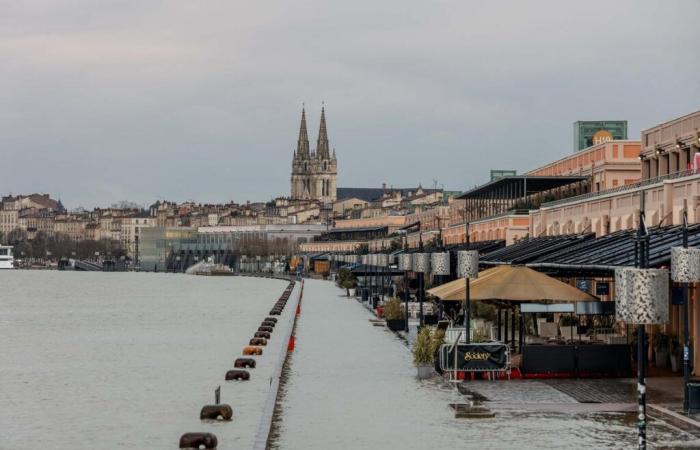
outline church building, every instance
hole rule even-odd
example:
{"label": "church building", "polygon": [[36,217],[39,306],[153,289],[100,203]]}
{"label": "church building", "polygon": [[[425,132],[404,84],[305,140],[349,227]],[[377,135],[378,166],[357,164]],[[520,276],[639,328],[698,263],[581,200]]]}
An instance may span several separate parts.
{"label": "church building", "polygon": [[334,148],[331,155],[327,131],[324,107],[322,108],[319,131],[315,150],[311,152],[308,138],[305,112],[302,108],[301,122],[297,146],[292,163],[291,186],[291,198],[297,200],[317,200],[323,203],[333,203],[337,197],[336,185],[337,173],[337,161]]}

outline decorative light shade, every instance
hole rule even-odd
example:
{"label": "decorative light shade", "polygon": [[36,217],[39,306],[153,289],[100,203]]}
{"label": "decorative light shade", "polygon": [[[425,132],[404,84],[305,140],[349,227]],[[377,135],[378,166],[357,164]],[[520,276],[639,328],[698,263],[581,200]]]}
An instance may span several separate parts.
{"label": "decorative light shade", "polygon": [[693,248],[673,247],[671,250],[671,279],[676,282],[687,283],[691,283],[700,282],[700,248]]}
{"label": "decorative light shade", "polygon": [[431,267],[433,275],[450,275],[450,256],[449,252],[440,252],[436,253],[431,253]]}
{"label": "decorative light shade", "polygon": [[414,253],[412,256],[412,268],[413,272],[420,273],[430,273],[430,261],[431,263],[430,253]]}
{"label": "decorative light shade", "polygon": [[383,267],[387,267],[389,264],[389,255],[383,254],[378,254],[376,255],[377,259],[377,265]]}
{"label": "decorative light shade", "polygon": [[467,277],[470,278],[478,278],[479,266],[479,252],[475,250],[462,251],[458,251],[458,260],[457,269],[458,277],[463,278]]}
{"label": "decorative light shade", "polygon": [[411,271],[412,269],[412,255],[407,253],[403,253],[398,255],[398,269],[404,271]]}
{"label": "decorative light shade", "polygon": [[615,271],[615,310],[616,320],[623,321],[629,317],[628,302],[629,298],[627,293],[628,279],[628,272],[631,268],[617,268]]}
{"label": "decorative light shade", "polygon": [[621,311],[616,311],[616,316],[624,322],[632,324],[663,324],[669,321],[669,272],[664,269],[647,269],[625,268],[621,269],[616,269],[615,273],[617,304],[621,305]]}

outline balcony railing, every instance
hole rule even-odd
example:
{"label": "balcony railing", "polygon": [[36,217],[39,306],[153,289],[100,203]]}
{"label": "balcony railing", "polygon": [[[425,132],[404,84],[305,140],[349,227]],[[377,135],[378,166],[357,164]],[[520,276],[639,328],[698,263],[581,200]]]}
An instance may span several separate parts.
{"label": "balcony railing", "polygon": [[620,186],[600,191],[587,193],[577,196],[565,198],[544,203],[540,206],[544,208],[556,206],[579,201],[601,197],[606,195],[630,191],[643,187],[659,183],[665,180],[680,178],[692,175],[698,174],[699,172],[693,169],[689,170],[681,171],[642,180],[636,183]]}

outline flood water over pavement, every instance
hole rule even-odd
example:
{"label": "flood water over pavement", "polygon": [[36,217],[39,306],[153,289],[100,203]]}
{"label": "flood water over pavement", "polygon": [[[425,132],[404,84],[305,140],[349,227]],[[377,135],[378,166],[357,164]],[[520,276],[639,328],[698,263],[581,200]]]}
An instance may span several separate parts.
{"label": "flood water over pavement", "polygon": [[[296,347],[290,361],[284,397],[279,402],[281,421],[273,447],[281,449],[321,449],[342,448],[375,449],[397,448],[405,449],[446,448],[530,449],[559,448],[577,449],[606,448],[632,448],[636,446],[636,429],[633,415],[625,413],[567,413],[510,409],[498,411],[494,419],[456,419],[449,403],[464,403],[466,398],[439,377],[424,381],[416,380],[411,354],[403,341],[383,327],[375,327],[367,320],[372,316],[355,300],[346,296],[330,282],[306,280],[302,310],[297,326]],[[650,448],[694,447],[697,442],[693,437],[662,422],[653,421],[648,428]],[[564,404],[575,403],[574,399],[541,383],[517,382],[519,395],[542,402],[551,401],[549,394]],[[505,380],[500,386],[508,387]]]}

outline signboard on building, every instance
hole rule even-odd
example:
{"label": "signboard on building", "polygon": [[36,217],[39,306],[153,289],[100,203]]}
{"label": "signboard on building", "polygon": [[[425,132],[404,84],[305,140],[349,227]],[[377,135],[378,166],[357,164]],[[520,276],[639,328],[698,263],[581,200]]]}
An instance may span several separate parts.
{"label": "signboard on building", "polygon": [[490,181],[498,180],[499,179],[510,176],[516,176],[517,172],[514,170],[491,170],[490,173]]}
{"label": "signboard on building", "polygon": [[574,152],[612,140],[623,140],[627,139],[627,121],[578,121],[574,123]]}

